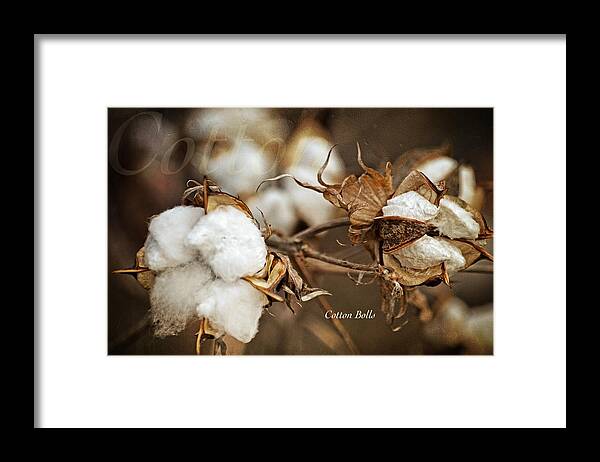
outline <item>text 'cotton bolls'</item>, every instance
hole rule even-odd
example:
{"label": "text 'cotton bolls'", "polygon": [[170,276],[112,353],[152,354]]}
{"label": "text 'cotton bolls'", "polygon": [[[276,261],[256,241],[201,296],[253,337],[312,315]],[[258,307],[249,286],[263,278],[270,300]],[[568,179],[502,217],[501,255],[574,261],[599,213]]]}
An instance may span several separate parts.
{"label": "text 'cotton bolls'", "polygon": [[185,265],[168,269],[158,274],[150,291],[151,314],[155,330],[155,335],[160,337],[180,333],[185,327],[186,323],[195,313],[196,308],[199,302],[210,293],[210,284],[214,280],[214,276],[208,267],[202,261],[196,261]]}
{"label": "text 'cotton bolls'", "polygon": [[187,246],[185,242],[186,237],[193,227],[205,213],[201,208],[189,206],[179,206],[165,211],[151,219],[148,229],[148,234],[145,245],[145,261],[149,268],[155,271],[161,271],[167,268],[185,264],[194,260],[197,254],[196,250]]}
{"label": "text 'cotton bolls'", "polygon": [[253,275],[265,266],[267,251],[263,236],[257,226],[246,214],[234,207],[228,206],[223,206],[202,217],[188,235],[186,241],[189,246],[197,250],[216,275],[226,281],[232,282],[244,276]]}
{"label": "text 'cotton bolls'", "polygon": [[239,279],[234,282],[228,282],[221,280],[216,280],[211,285],[209,293],[205,296],[197,306],[197,314],[210,320],[211,324],[216,328],[224,331],[238,340],[245,343],[250,342],[258,332],[258,321],[262,314],[263,308],[268,302],[267,297],[262,293],[251,286],[248,282]]}

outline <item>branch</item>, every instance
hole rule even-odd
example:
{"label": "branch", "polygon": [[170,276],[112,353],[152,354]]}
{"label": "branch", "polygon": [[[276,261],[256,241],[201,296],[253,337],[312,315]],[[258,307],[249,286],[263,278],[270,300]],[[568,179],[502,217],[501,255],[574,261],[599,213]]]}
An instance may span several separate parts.
{"label": "branch", "polygon": [[283,252],[291,256],[302,256],[318,260],[350,270],[359,272],[363,272],[371,274],[378,274],[378,267],[375,265],[370,265],[352,262],[336,258],[320,252],[316,250],[309,245],[302,242],[295,238],[287,239],[274,235],[267,240],[267,245],[272,248]]}
{"label": "branch", "polygon": [[304,239],[308,238],[325,231],[331,229],[344,226],[349,225],[349,217],[343,217],[337,219],[307,228],[292,236],[292,239],[300,241]]}

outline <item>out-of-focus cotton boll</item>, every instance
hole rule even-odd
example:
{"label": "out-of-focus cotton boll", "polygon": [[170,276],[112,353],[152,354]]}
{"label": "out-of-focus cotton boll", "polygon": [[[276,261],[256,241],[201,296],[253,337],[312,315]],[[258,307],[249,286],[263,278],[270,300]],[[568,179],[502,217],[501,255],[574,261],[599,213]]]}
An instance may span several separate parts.
{"label": "out-of-focus cotton boll", "polygon": [[417,269],[425,269],[439,264],[445,261],[448,274],[453,273],[463,268],[467,264],[461,252],[454,246],[442,239],[428,236],[424,236],[413,243],[395,252],[394,255],[400,262],[405,267]]}
{"label": "out-of-focus cotton boll", "polygon": [[471,214],[459,205],[451,200],[442,197],[440,203],[438,213],[430,222],[437,227],[440,233],[453,239],[461,238],[474,239],[478,237],[480,230],[479,224],[475,220]]}
{"label": "out-of-focus cotton boll", "polygon": [[473,205],[477,192],[477,187],[476,182],[475,173],[473,168],[469,166],[463,166],[461,165],[458,170],[459,198],[472,205]]}
{"label": "out-of-focus cotton boll", "polygon": [[473,309],[470,313],[465,323],[464,332],[463,336],[465,345],[469,354],[490,354],[493,350],[493,309],[492,305],[486,305]]}
{"label": "out-of-focus cotton boll", "polygon": [[276,230],[288,235],[293,231],[298,221],[297,215],[293,206],[290,202],[287,191],[276,187],[272,187],[261,191],[252,197],[246,202],[255,217],[260,217],[262,211],[266,220]]}
{"label": "out-of-focus cotton boll", "polygon": [[262,269],[265,264],[267,251],[264,239],[254,222],[243,212],[232,206],[221,206],[204,216],[189,233],[186,241],[189,246],[198,250],[203,258],[218,277],[230,282],[234,281],[244,276],[252,275]]}
{"label": "out-of-focus cotton boll", "polygon": [[208,138],[212,135],[234,141],[239,137],[250,138],[266,142],[275,138],[285,139],[289,130],[289,124],[287,120],[281,117],[273,110],[262,108],[222,108],[220,109],[201,109],[190,111],[184,126],[184,132],[189,136],[196,138]]}
{"label": "out-of-focus cotton boll", "polygon": [[414,191],[410,191],[394,197],[387,201],[387,205],[383,207],[382,211],[384,216],[397,216],[416,219],[422,221],[426,221],[434,217],[438,213],[438,208],[426,199],[420,194]]}
{"label": "out-of-focus cotton boll", "polygon": [[197,306],[197,314],[208,319],[215,328],[221,329],[241,342],[247,343],[253,339],[258,330],[258,322],[264,307],[268,302],[266,296],[243,280],[238,280],[234,282],[228,282],[217,280],[211,284],[210,294],[202,299]]}
{"label": "out-of-focus cotton boll", "polygon": [[425,324],[423,332],[428,340],[440,347],[445,347],[447,346],[454,347],[460,344],[463,338],[464,325],[469,314],[469,308],[464,301],[456,297],[452,297],[444,301],[432,321]]}
{"label": "out-of-focus cotton boll", "polygon": [[155,328],[155,335],[160,337],[177,334],[185,328],[186,323],[195,313],[195,309],[200,300],[208,294],[214,277],[209,268],[202,262],[196,261],[183,266],[172,268],[157,274],[150,292],[151,315]]}
{"label": "out-of-focus cotton boll", "polygon": [[148,234],[145,246],[145,261],[149,268],[155,271],[161,271],[167,268],[184,264],[193,260],[197,255],[197,251],[187,246],[185,242],[185,238],[193,227],[204,214],[203,208],[188,206],[179,206],[165,211],[151,219],[148,229]]}
{"label": "out-of-focus cotton boll", "polygon": [[[309,136],[301,140],[299,145],[296,165],[309,168],[313,173],[312,181],[314,181],[317,173],[324,163],[332,146],[330,142],[321,137]],[[329,184],[338,183],[344,176],[345,166],[339,154],[334,150],[331,154],[327,167],[323,174],[324,181]]]}
{"label": "out-of-focus cotton boll", "polygon": [[432,182],[436,183],[446,178],[451,172],[455,170],[459,163],[455,159],[445,156],[440,156],[424,162],[416,167],[416,169],[426,175]]}
{"label": "out-of-focus cotton boll", "polygon": [[[324,199],[321,193],[300,187],[291,179],[284,180],[284,186],[299,217],[310,226],[313,226],[324,222],[332,218],[337,212],[337,208]],[[315,183],[316,173],[311,168],[299,165],[291,169],[289,173],[299,180],[304,182]]]}
{"label": "out-of-focus cotton boll", "polygon": [[273,166],[264,151],[256,144],[252,142],[246,141],[235,145],[229,150],[210,157],[207,169],[207,175],[219,184],[223,190],[229,193],[245,196],[254,193],[259,183],[268,176],[269,169]]}

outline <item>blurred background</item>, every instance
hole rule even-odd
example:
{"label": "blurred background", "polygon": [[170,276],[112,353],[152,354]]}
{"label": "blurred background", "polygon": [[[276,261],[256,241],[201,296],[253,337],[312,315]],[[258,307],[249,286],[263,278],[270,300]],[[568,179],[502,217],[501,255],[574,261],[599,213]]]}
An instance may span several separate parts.
{"label": "blurred background", "polygon": [[[386,161],[394,162],[403,154],[418,148],[434,148],[449,143],[453,159],[473,168],[479,192],[478,206],[493,229],[493,110],[489,108],[340,108],[282,109],[110,108],[108,114],[108,354],[194,354],[197,323],[193,322],[177,337],[155,338],[146,316],[149,307],[148,294],[131,276],[110,274],[112,270],[133,266],[136,251],[144,244],[149,217],[179,204],[188,179],[200,180],[206,175],[220,184],[223,190],[240,196],[251,208],[258,221],[262,222],[261,211],[275,230],[289,236],[307,227],[343,215],[317,193],[303,190],[288,178],[256,189],[261,180],[283,173],[292,173],[301,180],[316,183],[316,172],[333,144],[337,145],[325,176],[326,181],[339,181],[349,174],[362,172],[356,161],[356,141],[360,143],[366,165],[381,169]],[[422,289],[435,313],[432,321],[422,322],[412,308],[405,316],[406,324],[397,332],[392,332],[379,311],[379,289],[377,283],[358,286],[343,273],[325,273],[311,267],[318,286],[331,292],[330,303],[339,311],[374,310],[377,315],[373,320],[341,320],[362,354],[493,354],[493,274],[460,272],[452,278],[452,291],[443,285]],[[284,305],[276,303],[261,317],[259,332],[252,342],[246,345],[226,338],[230,354],[348,354],[347,348],[322,312],[317,300],[304,303],[294,316]],[[310,242],[315,247],[336,257],[367,263],[371,257],[360,248],[347,246],[346,229],[340,228],[321,235]],[[399,184],[402,169],[398,166],[393,183]]]}

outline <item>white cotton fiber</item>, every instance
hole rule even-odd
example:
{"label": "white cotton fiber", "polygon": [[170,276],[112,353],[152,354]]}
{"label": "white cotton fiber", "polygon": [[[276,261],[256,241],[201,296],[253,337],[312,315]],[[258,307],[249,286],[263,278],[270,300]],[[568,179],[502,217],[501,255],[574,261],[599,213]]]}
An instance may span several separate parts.
{"label": "white cotton fiber", "polygon": [[202,257],[208,264],[215,274],[226,281],[232,282],[242,277],[251,275],[259,271],[265,265],[267,251],[265,243],[260,231],[253,221],[243,212],[232,206],[221,206],[202,217],[187,236],[186,242],[192,248],[197,249]]}
{"label": "white cotton fiber", "polygon": [[424,162],[417,167],[417,170],[425,174],[434,184],[448,177],[457,167],[458,163],[455,159],[445,156],[441,156]]}
{"label": "white cotton fiber", "polygon": [[276,230],[288,235],[293,231],[298,221],[295,209],[286,190],[276,187],[272,187],[263,190],[248,200],[247,205],[258,220],[262,219],[261,211],[267,222]]}
{"label": "white cotton fiber", "polygon": [[156,275],[153,286],[150,291],[151,314],[155,329],[155,335],[160,336],[175,335],[184,329],[189,318],[195,314],[195,309],[199,302],[204,299],[214,278],[209,268],[202,262],[197,261],[186,265],[168,269]]}
{"label": "white cotton fiber", "polygon": [[[299,217],[310,226],[313,226],[324,222],[332,218],[337,212],[337,208],[323,198],[321,193],[301,187],[291,179],[283,180],[284,187]],[[312,184],[316,184],[316,172],[311,168],[304,166],[298,165],[290,169],[289,173],[299,180],[305,182]]]}
{"label": "white cotton fiber", "polygon": [[387,205],[383,207],[382,211],[384,216],[397,216],[416,219],[418,220],[425,221],[429,220],[437,214],[438,208],[426,199],[420,194],[414,191],[410,191],[394,197],[387,201]]}
{"label": "white cotton fiber", "polygon": [[428,236],[424,236],[412,244],[395,252],[394,255],[400,262],[405,267],[417,269],[425,269],[439,264],[445,262],[448,273],[453,273],[463,268],[467,264],[460,250],[445,240]]}
{"label": "white cotton fiber", "polygon": [[199,316],[208,318],[212,325],[219,329],[221,329],[241,342],[247,343],[253,339],[258,330],[258,322],[263,310],[268,301],[265,295],[243,280],[237,280],[233,282],[227,282],[220,280],[215,280],[211,286],[210,293],[201,300],[196,309]]}
{"label": "white cotton fiber", "polygon": [[207,174],[220,185],[223,190],[231,194],[244,195],[252,194],[262,180],[268,177],[268,171],[272,165],[261,147],[254,143],[249,141],[235,144],[230,150],[211,157],[208,163]]}
{"label": "white cotton fiber", "polygon": [[478,237],[480,230],[479,224],[475,220],[471,214],[453,201],[442,197],[440,203],[438,213],[435,218],[430,221],[431,224],[435,225],[440,233],[453,239],[461,238],[474,239]]}
{"label": "white cotton fiber", "polygon": [[204,212],[202,208],[190,206],[179,206],[163,212],[150,221],[147,239],[145,245],[145,261],[149,268],[155,271],[160,271],[190,262],[197,256],[197,252],[185,245],[185,238]]}

